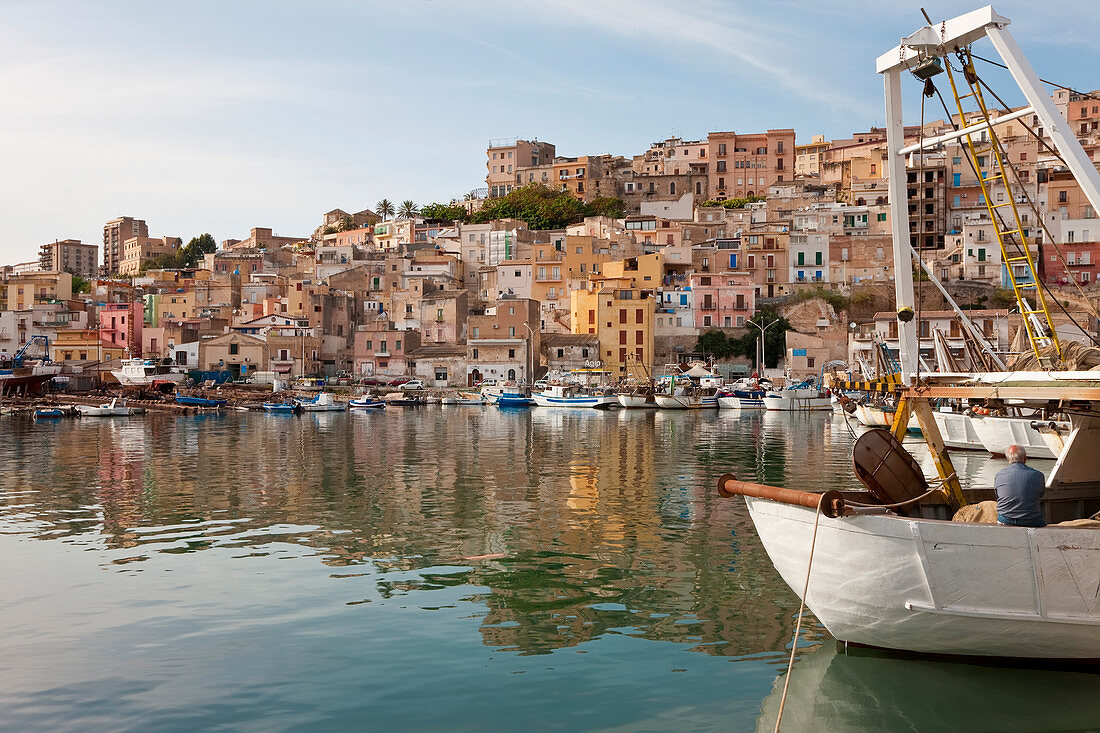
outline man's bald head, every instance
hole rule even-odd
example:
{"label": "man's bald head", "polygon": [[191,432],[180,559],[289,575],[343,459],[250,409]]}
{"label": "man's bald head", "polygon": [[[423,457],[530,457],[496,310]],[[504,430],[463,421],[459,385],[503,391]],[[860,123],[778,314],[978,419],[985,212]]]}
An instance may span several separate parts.
{"label": "man's bald head", "polygon": [[1021,446],[1013,444],[1007,447],[1005,451],[1005,456],[1010,464],[1015,463],[1026,464],[1027,457],[1025,449]]}

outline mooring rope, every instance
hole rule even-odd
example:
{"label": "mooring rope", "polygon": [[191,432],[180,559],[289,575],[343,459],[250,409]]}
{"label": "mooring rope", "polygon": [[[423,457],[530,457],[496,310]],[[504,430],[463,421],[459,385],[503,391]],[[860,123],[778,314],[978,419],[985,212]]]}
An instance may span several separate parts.
{"label": "mooring rope", "polygon": [[792,644],[792,648],[775,726],[774,733],[779,733],[783,713],[789,687],[790,679],[796,654],[804,612],[816,544],[816,540],[821,514],[821,508],[825,493],[819,499],[815,514],[815,520],[808,562],[806,577]]}

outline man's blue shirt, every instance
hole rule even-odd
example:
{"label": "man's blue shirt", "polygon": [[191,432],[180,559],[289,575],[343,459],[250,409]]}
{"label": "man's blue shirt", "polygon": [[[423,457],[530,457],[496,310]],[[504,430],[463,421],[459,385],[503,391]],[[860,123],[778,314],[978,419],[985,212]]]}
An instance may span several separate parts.
{"label": "man's blue shirt", "polygon": [[1005,524],[1020,526],[1045,526],[1039,501],[1045,490],[1045,479],[1042,473],[1023,464],[1015,463],[1003,469],[996,474],[994,486],[997,496],[997,508],[998,520]]}

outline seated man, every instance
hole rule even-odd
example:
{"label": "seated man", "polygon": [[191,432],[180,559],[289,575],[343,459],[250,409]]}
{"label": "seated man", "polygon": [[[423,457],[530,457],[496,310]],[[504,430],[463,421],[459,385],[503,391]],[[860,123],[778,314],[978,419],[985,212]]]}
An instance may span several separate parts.
{"label": "seated man", "polygon": [[1026,466],[1026,452],[1022,446],[1012,445],[1005,450],[1005,455],[1010,465],[997,473],[995,477],[994,486],[997,496],[997,518],[1000,525],[1038,527],[1045,526],[1039,502],[1045,490],[1045,478],[1041,472]]}

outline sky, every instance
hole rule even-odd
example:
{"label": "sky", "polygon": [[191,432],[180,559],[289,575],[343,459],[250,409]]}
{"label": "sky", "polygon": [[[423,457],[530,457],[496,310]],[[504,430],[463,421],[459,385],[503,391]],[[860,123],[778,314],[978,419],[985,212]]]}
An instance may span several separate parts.
{"label": "sky", "polygon": [[[123,1],[0,0],[0,264],[32,260],[42,242],[71,238],[99,244],[105,221],[123,214],[147,220],[151,236],[244,238],[251,227],[270,227],[283,236],[308,236],[327,210],[372,208],[378,200],[448,201],[484,184],[487,140],[521,136],[554,142],[559,155],[636,154],[669,135],[698,139],[715,130],[753,131],[793,126],[801,144],[817,133],[835,139],[883,122],[882,83],[873,61],[923,24],[918,3],[860,0],[743,2],[739,0],[483,0]],[[1082,90],[1100,88],[1100,51],[1094,42],[1100,23],[1100,2],[995,2],[1039,75]],[[979,7],[946,0],[924,0],[934,21]],[[907,86],[907,122],[920,113],[918,86]]]}

